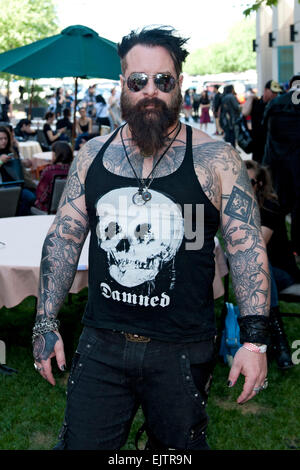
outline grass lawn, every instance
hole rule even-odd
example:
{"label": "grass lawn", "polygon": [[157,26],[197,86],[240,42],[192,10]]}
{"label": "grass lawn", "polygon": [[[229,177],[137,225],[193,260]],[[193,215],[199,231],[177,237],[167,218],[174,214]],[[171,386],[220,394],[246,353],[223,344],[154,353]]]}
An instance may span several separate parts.
{"label": "grass lawn", "polygon": [[[5,308],[0,309],[0,339],[6,342],[6,361],[8,366],[17,369],[19,373],[9,376],[0,374],[0,450],[47,450],[52,448],[57,440],[57,435],[63,419],[65,404],[65,395],[68,373],[61,373],[55,368],[57,384],[54,388],[41,378],[34,370],[31,348],[31,331],[34,321],[35,298],[31,297],[26,299],[17,307],[9,310]],[[243,406],[235,404],[242,387],[242,378],[232,390],[227,388],[228,367],[219,361],[216,367],[207,410],[210,417],[208,432],[208,441],[211,449],[226,450],[279,450],[300,449],[300,365],[296,365],[291,369],[284,372],[278,370],[274,362],[269,365],[269,388]],[[80,322],[87,296],[87,288],[77,295],[73,295],[71,304],[65,303],[59,315],[61,323],[61,332],[64,339],[68,368],[72,358],[82,326]],[[298,318],[283,318],[290,344],[300,339],[300,317]],[[138,411],[125,450],[135,450],[134,441],[135,432],[143,421],[142,413]],[[300,312],[299,304],[281,304],[281,311]],[[218,319],[221,311],[223,300],[219,298],[216,302],[216,313]],[[297,357],[300,361],[300,350]]]}

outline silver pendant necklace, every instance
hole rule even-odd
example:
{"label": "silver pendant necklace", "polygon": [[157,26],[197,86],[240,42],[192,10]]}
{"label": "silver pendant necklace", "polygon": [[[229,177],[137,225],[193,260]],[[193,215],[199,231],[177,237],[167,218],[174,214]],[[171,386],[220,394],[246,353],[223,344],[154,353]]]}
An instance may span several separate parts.
{"label": "silver pendant necklace", "polygon": [[[181,129],[181,122],[179,121],[174,130],[178,127],[178,129],[175,135],[160,157],[159,158],[149,174],[148,174],[147,178],[139,178],[129,158],[123,138],[123,129],[126,124],[123,125],[121,129],[120,134],[121,139],[125,155],[132,169],[138,183],[139,188],[137,192],[133,195],[132,200],[135,205],[141,206],[145,204],[151,200],[152,196],[149,190],[150,185],[154,179],[154,171],[173,143],[177,137]],[[145,179],[147,182],[146,184]]]}

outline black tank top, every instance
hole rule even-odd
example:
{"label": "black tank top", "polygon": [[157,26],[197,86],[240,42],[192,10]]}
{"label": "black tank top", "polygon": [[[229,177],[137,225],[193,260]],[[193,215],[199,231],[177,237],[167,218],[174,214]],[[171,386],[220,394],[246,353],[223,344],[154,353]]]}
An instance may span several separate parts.
{"label": "black tank top", "polygon": [[[113,134],[103,146],[89,168],[85,182],[87,208],[91,233],[89,253],[89,284],[88,301],[83,319],[85,325],[100,328],[105,328],[139,334],[163,341],[189,342],[213,338],[216,332],[212,286],[215,272],[214,253],[214,239],[219,223],[219,212],[206,196],[202,189],[194,170],[192,147],[192,128],[187,126],[187,141],[184,159],[179,168],[170,175],[153,179],[150,189],[153,198],[141,207],[132,203],[132,197],[138,190],[136,179],[116,175],[108,171],[103,164],[103,155],[118,131]],[[196,229],[199,233],[193,241],[191,231]]]}

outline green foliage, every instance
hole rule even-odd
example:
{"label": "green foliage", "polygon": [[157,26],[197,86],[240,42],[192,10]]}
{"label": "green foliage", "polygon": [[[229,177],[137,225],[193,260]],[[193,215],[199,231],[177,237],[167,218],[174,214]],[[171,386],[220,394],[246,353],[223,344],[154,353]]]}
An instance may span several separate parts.
{"label": "green foliage", "polygon": [[252,41],[255,37],[255,22],[254,18],[246,18],[234,25],[230,30],[227,38],[224,42],[213,44],[208,47],[199,49],[192,53],[188,57],[183,70],[190,75],[201,75],[213,73],[232,72],[239,72],[251,69],[256,67],[256,56],[252,49]]}
{"label": "green foliage", "polygon": [[[19,47],[23,46],[51,35],[58,33],[58,19],[53,1],[54,0],[0,0],[0,29],[1,33],[0,38],[0,53]],[[0,72],[0,78],[7,83],[7,88],[9,91],[9,84],[13,77],[11,74]]]}
{"label": "green foliage", "polygon": [[[277,6],[279,0],[256,0],[253,4],[245,9],[243,13],[244,13],[245,16],[249,16],[252,12],[257,12],[260,7],[265,4],[267,6],[271,6],[269,7],[276,6]],[[300,3],[300,0],[297,1]]]}
{"label": "green foliage", "polygon": [[41,39],[57,32],[57,16],[53,0],[0,0],[1,11],[0,20],[0,28],[1,32],[0,43],[0,53],[18,47],[23,46],[37,40]]}

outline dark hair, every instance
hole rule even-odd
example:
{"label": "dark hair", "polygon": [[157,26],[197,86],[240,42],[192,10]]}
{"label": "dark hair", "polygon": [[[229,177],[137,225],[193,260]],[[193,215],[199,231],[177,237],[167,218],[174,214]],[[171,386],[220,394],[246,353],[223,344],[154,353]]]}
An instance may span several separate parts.
{"label": "dark hair", "polygon": [[100,94],[96,96],[96,101],[97,103],[101,103],[106,104],[106,102],[102,95],[100,95]]}
{"label": "dark hair", "polygon": [[145,45],[150,47],[161,46],[168,50],[173,60],[177,76],[179,76],[182,71],[182,65],[189,53],[183,47],[189,38],[186,39],[182,38],[175,34],[176,33],[175,29],[170,26],[162,26],[154,28],[146,27],[141,30],[131,31],[128,35],[123,37],[121,42],[118,45],[118,54],[121,59],[122,74],[126,69],[126,55],[133,47],[139,44]]}
{"label": "dark hair", "polygon": [[278,200],[277,196],[274,191],[272,184],[271,176],[268,169],[266,167],[262,166],[257,162],[253,160],[245,160],[245,164],[247,169],[255,170],[255,179],[257,183],[256,197],[259,205],[261,208],[263,205],[265,200]]}
{"label": "dark hair", "polygon": [[234,91],[234,87],[231,83],[231,85],[228,85],[224,87],[224,93],[225,95],[233,92]]}
{"label": "dark hair", "polygon": [[73,153],[70,145],[66,142],[60,141],[58,141],[53,144],[51,148],[55,155],[55,158],[54,163],[60,163],[69,164],[72,162],[73,158]]}
{"label": "dark hair", "polygon": [[32,123],[31,122],[29,119],[23,118],[25,119],[21,119],[18,123],[16,127],[20,129],[22,129],[20,128],[24,125],[28,125]]}
{"label": "dark hair", "polygon": [[291,88],[292,87],[294,82],[297,81],[298,81],[300,85],[300,74],[298,74],[293,76],[292,76],[290,80],[289,81],[289,88]]}
{"label": "dark hair", "polygon": [[48,111],[50,112],[47,112],[45,116],[45,120],[48,120],[50,118],[55,116],[55,115],[52,111]]}
{"label": "dark hair", "polygon": [[6,147],[0,152],[5,153],[15,153],[12,144],[12,138],[11,133],[7,127],[1,126],[0,127],[0,134],[1,132],[6,134],[8,140],[7,143]]}
{"label": "dark hair", "polygon": [[71,112],[69,108],[65,108],[63,111],[63,115],[65,118],[71,116]]}

